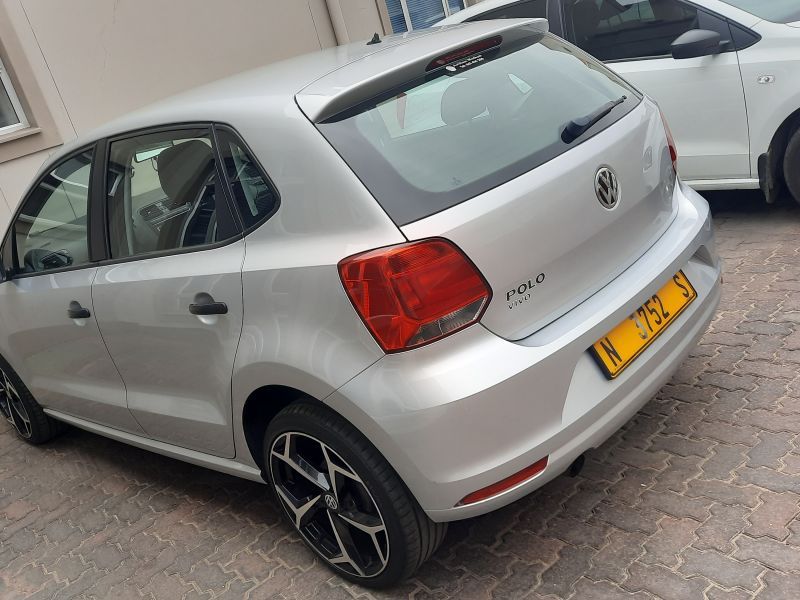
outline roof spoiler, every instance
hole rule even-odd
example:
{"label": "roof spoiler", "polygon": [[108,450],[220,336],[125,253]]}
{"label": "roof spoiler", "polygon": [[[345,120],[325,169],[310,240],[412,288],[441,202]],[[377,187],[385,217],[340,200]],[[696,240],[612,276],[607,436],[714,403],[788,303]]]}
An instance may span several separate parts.
{"label": "roof spoiler", "polygon": [[505,19],[481,21],[435,28],[418,37],[410,36],[401,43],[389,45],[384,49],[350,63],[311,83],[296,95],[298,106],[312,122],[319,123],[424,73],[433,62],[446,55],[459,55],[458,51],[509,31],[525,28],[532,34],[546,34],[549,29],[547,19]]}

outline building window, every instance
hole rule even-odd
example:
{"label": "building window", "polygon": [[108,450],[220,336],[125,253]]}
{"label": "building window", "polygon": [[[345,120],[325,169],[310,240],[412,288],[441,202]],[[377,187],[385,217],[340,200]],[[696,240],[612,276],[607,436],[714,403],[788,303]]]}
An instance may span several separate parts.
{"label": "building window", "polygon": [[21,105],[12,85],[9,75],[1,61],[0,62],[0,135],[13,132],[22,129],[27,128],[29,125]]}
{"label": "building window", "polygon": [[448,16],[464,8],[464,0],[385,0],[394,34],[429,27]]}

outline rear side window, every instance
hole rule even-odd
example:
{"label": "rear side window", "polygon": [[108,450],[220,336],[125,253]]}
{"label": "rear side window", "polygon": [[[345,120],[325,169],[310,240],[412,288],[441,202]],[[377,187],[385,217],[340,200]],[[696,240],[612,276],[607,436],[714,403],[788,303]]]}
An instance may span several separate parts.
{"label": "rear side window", "polygon": [[[597,62],[550,35],[522,28],[505,33],[502,45],[443,67],[436,68],[401,88],[317,125],[398,225],[404,225],[453,206],[519,176],[581,143],[631,111],[641,101],[639,94]],[[593,113],[603,104],[626,98],[583,137],[570,144],[562,140],[562,132],[569,121]]]}
{"label": "rear side window", "polygon": [[115,259],[206,246],[228,239],[238,233],[222,193],[209,129],[198,129],[145,134],[111,142],[106,179],[111,258]]}
{"label": "rear side window", "polygon": [[224,169],[245,229],[254,226],[274,213],[278,206],[278,197],[267,177],[253,157],[236,135],[225,129],[217,129],[217,138]]}
{"label": "rear side window", "polygon": [[602,61],[615,61],[670,56],[671,44],[684,33],[694,29],[705,29],[719,32],[723,40],[730,40],[731,35],[726,21],[679,0],[634,0],[622,3],[599,0],[578,0],[573,4],[567,4],[565,12],[568,39]]}

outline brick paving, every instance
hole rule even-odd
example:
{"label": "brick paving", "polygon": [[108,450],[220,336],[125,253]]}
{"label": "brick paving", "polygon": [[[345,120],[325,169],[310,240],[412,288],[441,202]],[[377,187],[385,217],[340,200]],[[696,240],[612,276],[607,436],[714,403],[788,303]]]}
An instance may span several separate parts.
{"label": "brick paving", "polygon": [[721,312],[702,342],[672,380],[628,425],[589,457],[585,471],[577,478],[561,477],[534,494],[490,516],[453,524],[445,544],[415,579],[389,593],[373,594],[345,583],[320,565],[283,523],[262,486],[190,466],[76,430],[39,449],[17,442],[4,423],[0,427],[0,598],[195,599],[226,598],[518,598],[731,600],[800,598],[800,210],[788,202],[771,209],[761,205],[757,194],[719,195],[714,199],[720,252],[727,262]]}

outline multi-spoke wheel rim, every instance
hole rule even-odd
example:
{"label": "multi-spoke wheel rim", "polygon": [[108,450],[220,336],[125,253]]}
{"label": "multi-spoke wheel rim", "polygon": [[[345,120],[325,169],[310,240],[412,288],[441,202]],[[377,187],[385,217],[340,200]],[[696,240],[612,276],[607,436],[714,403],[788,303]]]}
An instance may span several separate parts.
{"label": "multi-spoke wheel rim", "polygon": [[307,434],[287,431],[276,438],[270,450],[270,470],[273,482],[281,503],[298,531],[312,548],[332,566],[352,576],[367,578],[377,576],[385,569],[389,556],[388,535],[384,521],[374,499],[355,470],[326,444]]}
{"label": "multi-spoke wheel rim", "polygon": [[23,438],[30,438],[32,434],[32,429],[29,415],[16,389],[5,372],[0,368],[0,409],[0,413],[16,430]]}

